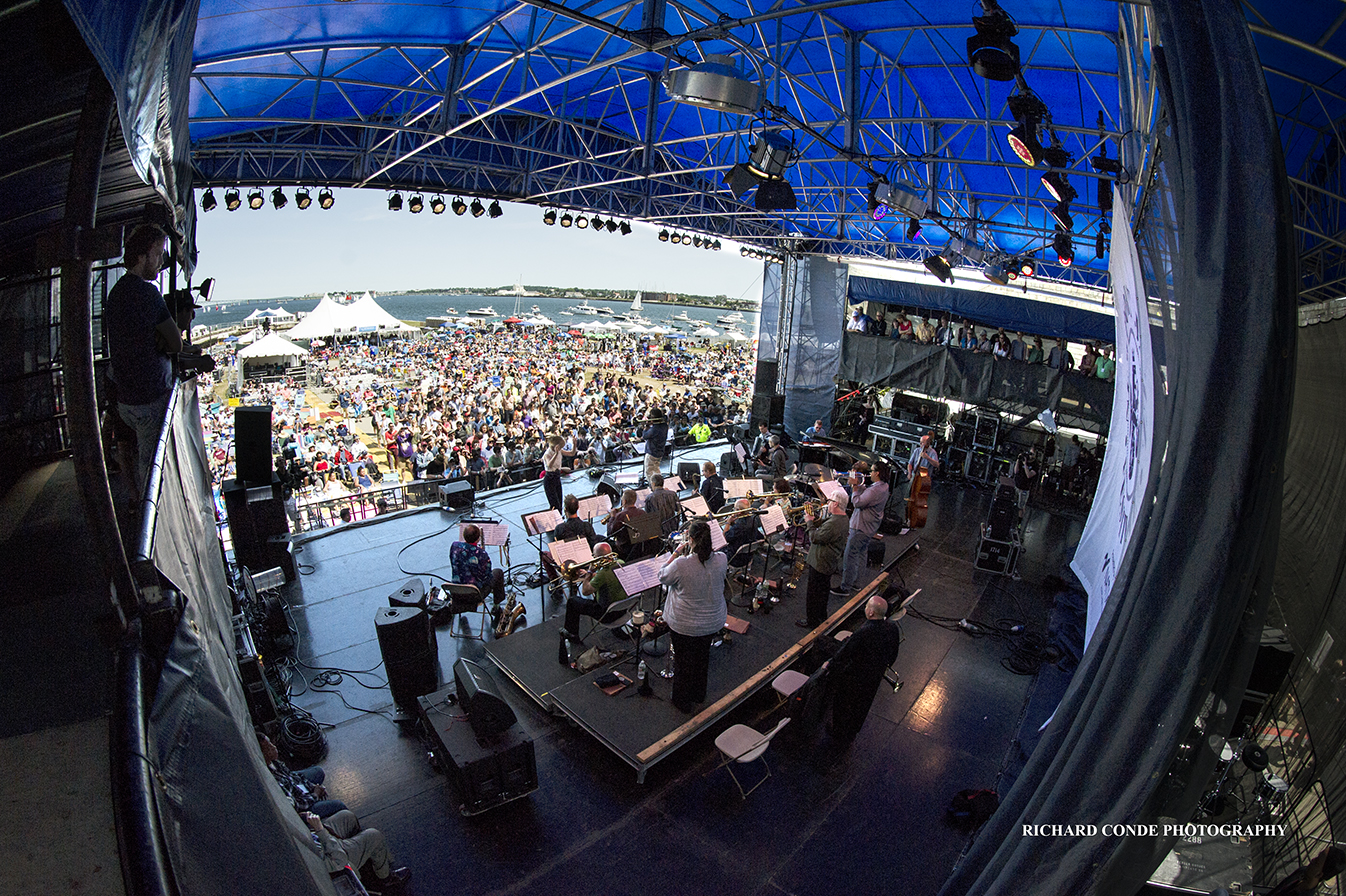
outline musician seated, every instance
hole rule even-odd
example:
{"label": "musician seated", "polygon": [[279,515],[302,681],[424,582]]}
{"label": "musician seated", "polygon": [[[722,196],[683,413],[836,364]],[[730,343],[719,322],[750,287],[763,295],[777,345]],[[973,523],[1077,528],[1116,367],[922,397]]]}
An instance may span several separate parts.
{"label": "musician seated", "polygon": [[712,462],[707,461],[702,464],[702,479],[699,489],[699,493],[705,500],[709,510],[712,514],[717,513],[722,509],[725,503],[723,480],[717,473],[716,465]]}
{"label": "musician seated", "polygon": [[565,496],[563,504],[566,518],[556,526],[552,534],[552,540],[568,540],[583,536],[592,547],[597,540],[596,534],[591,522],[578,517],[579,500],[574,494]]}
{"label": "musician seated", "polygon": [[[578,640],[578,628],[580,616],[586,616],[596,619],[601,619],[610,605],[627,597],[624,589],[616,577],[614,569],[623,565],[622,560],[613,560],[610,564],[594,572],[592,565],[584,570],[580,580],[580,589],[582,596],[570,596],[566,602],[565,621],[560,634],[571,640]],[[598,543],[593,552],[595,560],[612,555],[612,547],[606,543]]]}
{"label": "musician seated", "polygon": [[452,544],[450,550],[450,560],[453,582],[459,584],[471,584],[478,588],[484,601],[489,591],[494,600],[493,611],[499,611],[505,599],[504,570],[493,569],[489,554],[480,543],[482,533],[480,528],[473,524],[467,524],[462,529],[463,540]]}
{"label": "musician seated", "polygon": [[805,436],[810,439],[818,438],[827,436],[827,431],[822,419],[815,420],[814,425],[805,430]]}
{"label": "musician seated", "polygon": [[735,568],[743,568],[751,562],[751,552],[741,549],[761,539],[763,534],[756,512],[751,509],[751,502],[745,498],[739,498],[734,505],[735,515],[729,517],[729,524],[725,531],[726,546],[721,550],[728,556],[731,566]]}
{"label": "musician seated", "polygon": [[644,512],[656,515],[660,521],[661,530],[666,534],[675,531],[680,520],[681,510],[676,494],[664,487],[664,477],[657,473],[650,477],[651,490],[644,503]]}
{"label": "musician seated", "polygon": [[635,490],[628,489],[622,493],[620,508],[609,514],[606,531],[609,540],[621,556],[630,546],[630,541],[626,526],[631,519],[645,515],[645,511],[637,506],[637,498]]}

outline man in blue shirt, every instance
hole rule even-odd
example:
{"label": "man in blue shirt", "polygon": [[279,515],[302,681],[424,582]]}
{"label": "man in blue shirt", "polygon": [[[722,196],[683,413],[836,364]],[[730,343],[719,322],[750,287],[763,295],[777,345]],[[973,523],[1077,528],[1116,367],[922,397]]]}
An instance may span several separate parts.
{"label": "man in blue shirt", "polygon": [[450,562],[453,583],[474,585],[480,590],[484,600],[489,590],[493,597],[495,611],[499,611],[504,601],[504,570],[493,569],[489,554],[480,543],[482,533],[480,528],[472,523],[462,527],[462,541],[452,543],[450,551]]}

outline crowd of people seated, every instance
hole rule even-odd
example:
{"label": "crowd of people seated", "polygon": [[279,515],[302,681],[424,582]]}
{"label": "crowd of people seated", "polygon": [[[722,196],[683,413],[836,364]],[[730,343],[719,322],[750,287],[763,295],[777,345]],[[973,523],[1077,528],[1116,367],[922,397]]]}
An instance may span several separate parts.
{"label": "crowd of people seated", "polygon": [[925,344],[945,345],[1032,364],[1044,364],[1054,369],[1073,371],[1085,376],[1110,381],[1115,377],[1115,361],[1112,347],[1091,341],[1086,343],[1078,365],[1064,338],[1054,340],[1049,347],[1044,344],[1043,337],[981,326],[967,319],[954,323],[946,313],[937,319],[914,314],[909,316],[905,310],[899,308],[888,319],[884,310],[871,316],[858,307],[852,311],[847,327],[849,331]]}

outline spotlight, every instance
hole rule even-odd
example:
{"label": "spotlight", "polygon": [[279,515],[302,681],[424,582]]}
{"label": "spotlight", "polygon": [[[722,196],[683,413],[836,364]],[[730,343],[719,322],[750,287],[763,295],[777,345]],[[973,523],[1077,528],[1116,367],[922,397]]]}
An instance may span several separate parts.
{"label": "spotlight", "polygon": [[760,185],[756,192],[754,203],[755,208],[759,211],[768,212],[780,210],[797,210],[797,199],[794,191],[789,182],[783,179],[771,179]]}
{"label": "spotlight", "polygon": [[749,253],[748,247],[744,246],[740,246],[740,252],[741,256],[747,257]]}
{"label": "spotlight", "polygon": [[493,219],[501,217],[503,213],[502,209],[498,202],[498,201],[493,200],[488,209],[488,216]]}
{"label": "spotlight", "polygon": [[602,231],[606,225],[604,221],[600,216],[596,215],[591,220],[591,226],[596,231]]}
{"label": "spotlight", "polygon": [[450,207],[456,216],[463,216],[467,210],[467,203],[460,197],[455,197],[451,203]]}
{"label": "spotlight", "polygon": [[1064,201],[1059,203],[1050,210],[1050,214],[1056,223],[1059,229],[1069,232],[1073,229],[1073,218],[1069,211],[1069,203]]}
{"label": "spotlight", "polygon": [[331,208],[334,203],[334,197],[330,190],[324,189],[318,193],[318,201],[320,208],[326,210]]}
{"label": "spotlight", "polygon": [[752,147],[748,163],[738,163],[725,175],[724,182],[736,198],[741,198],[754,186],[759,187],[753,203],[759,211],[793,210],[797,208],[797,200],[792,188],[784,178],[784,172],[794,161],[795,147],[791,140],[777,132],[764,133]]}
{"label": "spotlight", "polygon": [[667,87],[670,98],[675,101],[699,105],[723,112],[751,115],[758,110],[759,86],[755,83],[742,78],[729,55],[708,54],[705,61],[686,69],[679,69],[669,73]]}
{"label": "spotlight", "polygon": [[1099,179],[1097,183],[1097,194],[1098,204],[1101,214],[1106,216],[1111,214],[1113,206],[1113,189],[1114,181],[1109,179]]}
{"label": "spotlight", "polygon": [[1035,258],[1031,255],[1021,257],[1019,264],[1019,270],[1021,275],[1025,277],[1031,277],[1035,275],[1036,271],[1036,265]]}
{"label": "spotlight", "polygon": [[1020,260],[1017,258],[1011,258],[1006,265],[1006,276],[1008,281],[1012,282],[1016,280],[1020,277]]}
{"label": "spotlight", "polygon": [[629,235],[632,231],[632,227],[630,223],[626,221],[621,222],[619,229],[622,235],[625,236]]}
{"label": "spotlight", "polygon": [[1056,170],[1051,170],[1041,176],[1041,183],[1055,199],[1062,202],[1069,203],[1077,197],[1078,193],[1068,182],[1064,173]]}
{"label": "spotlight", "polygon": [[1017,28],[1006,13],[996,5],[995,0],[982,0],[982,7],[986,15],[972,18],[976,35],[967,39],[966,47],[969,63],[977,75],[990,80],[1003,81],[1013,80],[1020,72],[1019,48],[1009,39],[1017,35]]}
{"label": "spotlight", "polygon": [[1107,247],[1106,238],[1110,231],[1110,229],[1106,222],[1101,222],[1096,237],[1095,250],[1097,259],[1103,259]]}
{"label": "spotlight", "polygon": [[889,185],[881,181],[874,181],[869,185],[868,200],[868,211],[873,221],[882,221],[890,211],[889,202],[890,192]]}
{"label": "spotlight", "polygon": [[1068,267],[1072,265],[1074,260],[1074,253],[1073,242],[1069,232],[1062,231],[1058,230],[1053,241],[1053,249],[1057,254],[1059,263],[1064,267]]}
{"label": "spotlight", "polygon": [[698,235],[694,235],[692,241],[693,246],[697,248],[701,248],[702,244],[702,238]]}
{"label": "spotlight", "polygon": [[485,206],[480,202],[479,198],[474,198],[470,206],[471,215],[475,218],[481,217],[486,211]]}
{"label": "spotlight", "polygon": [[619,228],[618,222],[614,219],[609,219],[606,224],[606,227],[609,233],[615,233]]}
{"label": "spotlight", "polygon": [[201,197],[201,207],[203,212],[208,212],[212,210],[216,207],[217,203],[212,190],[208,188]]}
{"label": "spotlight", "polygon": [[589,223],[589,219],[582,215],[580,215],[575,218],[575,226],[579,229],[584,229],[588,227]]}
{"label": "spotlight", "polygon": [[937,276],[940,281],[949,283],[953,282],[953,278],[951,266],[939,253],[932,253],[926,257],[923,263],[926,269]]}
{"label": "spotlight", "polygon": [[790,163],[794,149],[793,142],[778,132],[769,132],[763,134],[758,143],[753,146],[747,166],[749,173],[760,179],[780,178]]}
{"label": "spotlight", "polygon": [[424,202],[422,194],[415,194],[408,200],[408,209],[410,213],[415,214],[421,213],[424,207]]}
{"label": "spotlight", "polygon": [[288,204],[288,200],[281,187],[275,187],[271,194],[271,200],[274,207],[277,211],[283,208]]}
{"label": "spotlight", "polygon": [[674,244],[680,244],[683,240],[683,235],[679,233],[675,232],[670,235],[670,241]]}
{"label": "spotlight", "polygon": [[993,261],[984,266],[982,273],[987,280],[998,285],[1007,285],[1009,278],[1004,263],[997,261]]}
{"label": "spotlight", "polygon": [[238,209],[241,204],[240,195],[238,189],[227,189],[224,194],[225,198],[225,205],[227,210],[232,212]]}
{"label": "spotlight", "polygon": [[571,227],[574,219],[570,213],[567,212],[561,215],[560,222],[561,227],[566,228]]}
{"label": "spotlight", "polygon": [[403,205],[403,200],[401,194],[397,192],[394,192],[389,195],[388,202],[388,209],[395,212],[401,210]]}
{"label": "spotlight", "polygon": [[1010,95],[1007,100],[1010,112],[1016,122],[1016,126],[1006,137],[1015,154],[1028,165],[1037,165],[1043,160],[1044,150],[1037,136],[1040,124],[1047,114],[1047,108],[1035,95],[1024,93]]}
{"label": "spotlight", "polygon": [[556,223],[557,217],[557,213],[555,209],[549,209],[543,213],[543,222],[548,226],[552,226]]}
{"label": "spotlight", "polygon": [[248,204],[251,209],[256,210],[261,208],[264,204],[263,192],[259,189],[252,189],[248,195]]}
{"label": "spotlight", "polygon": [[447,206],[443,197],[439,195],[435,195],[430,202],[430,208],[433,214],[438,215],[442,214],[445,210]]}
{"label": "spotlight", "polygon": [[666,229],[662,229],[658,234],[658,240],[661,242],[669,242],[671,238],[669,231]]}
{"label": "spotlight", "polygon": [[711,247],[714,251],[721,251],[721,244],[720,240],[716,239],[713,243]]}
{"label": "spotlight", "polygon": [[301,210],[307,209],[313,203],[308,188],[300,188],[296,190],[295,199],[297,207]]}
{"label": "spotlight", "polygon": [[921,225],[918,218],[913,217],[909,219],[906,230],[906,239],[913,242],[921,232]]}

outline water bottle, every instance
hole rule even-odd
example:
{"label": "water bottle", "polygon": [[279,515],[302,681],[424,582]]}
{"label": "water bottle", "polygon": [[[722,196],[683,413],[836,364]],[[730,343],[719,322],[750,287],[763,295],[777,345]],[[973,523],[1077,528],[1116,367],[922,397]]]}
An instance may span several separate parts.
{"label": "water bottle", "polygon": [[564,666],[571,666],[571,660],[569,650],[569,639],[562,634],[559,642],[558,659],[558,663]]}
{"label": "water bottle", "polygon": [[637,676],[638,680],[642,685],[646,682],[647,674],[647,665],[645,660],[641,659],[638,665]]}

